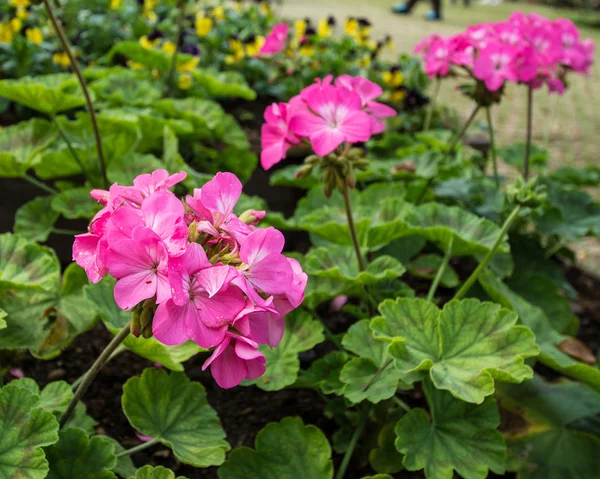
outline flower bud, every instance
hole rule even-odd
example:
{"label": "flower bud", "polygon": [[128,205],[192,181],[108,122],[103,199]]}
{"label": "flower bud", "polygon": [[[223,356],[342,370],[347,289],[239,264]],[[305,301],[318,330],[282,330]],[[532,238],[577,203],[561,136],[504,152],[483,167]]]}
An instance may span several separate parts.
{"label": "flower bud", "polygon": [[311,175],[313,169],[313,165],[311,164],[305,164],[298,168],[295,175],[296,178],[300,178]]}
{"label": "flower bud", "polygon": [[243,212],[239,217],[242,222],[249,225],[256,225],[259,221],[263,219],[267,212],[263,210],[254,210],[250,209]]}
{"label": "flower bud", "polygon": [[543,185],[537,185],[538,178],[534,177],[527,181],[525,181],[522,177],[518,177],[514,184],[507,187],[507,198],[514,204],[516,204],[534,209],[543,205],[547,199],[546,187]]}

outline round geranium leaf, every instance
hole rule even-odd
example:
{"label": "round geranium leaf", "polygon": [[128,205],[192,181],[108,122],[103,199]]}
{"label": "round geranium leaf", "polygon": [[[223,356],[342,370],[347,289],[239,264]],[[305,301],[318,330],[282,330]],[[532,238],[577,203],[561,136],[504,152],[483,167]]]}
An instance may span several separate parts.
{"label": "round geranium leaf", "polygon": [[187,479],[181,475],[176,477],[174,472],[169,469],[162,467],[163,466],[154,467],[147,465],[137,470],[135,476],[130,477],[130,479]]}
{"label": "round geranium leaf", "polygon": [[305,426],[300,418],[294,417],[288,417],[277,423],[270,423],[258,433],[255,443],[255,449],[244,447],[238,448],[232,451],[227,460],[219,469],[218,473],[220,479],[245,479],[249,478],[274,479],[292,479],[299,478],[322,479],[331,479],[333,475],[333,466],[331,458],[331,447],[325,436],[320,429],[311,425]]}
{"label": "round geranium leaf", "polygon": [[179,461],[198,467],[205,467],[222,464],[225,458],[225,453],[231,448],[225,440],[225,434],[215,410],[208,404],[204,387],[199,383],[191,382],[183,373],[173,372],[169,374],[164,370],[150,368],[143,371],[142,377],[133,377],[126,382],[122,399],[123,410],[132,426],[143,434],[154,438],[172,449]]}
{"label": "round geranium leaf", "polygon": [[21,177],[27,170],[40,161],[38,154],[52,142],[56,136],[56,127],[44,119],[36,118],[31,120],[13,125],[0,130],[0,177]]}
{"label": "round geranium leaf", "polygon": [[15,217],[14,232],[30,240],[45,242],[50,234],[59,215],[57,212],[53,211],[51,207],[52,197],[48,196],[38,197],[26,203],[17,210]]}
{"label": "round geranium leaf", "polygon": [[448,302],[441,311],[431,303],[422,299],[385,300],[379,307],[382,316],[373,319],[371,325],[376,337],[391,342],[387,352],[395,359],[396,368],[403,373],[429,374],[436,388],[450,391],[452,395],[467,402],[482,403],[486,396],[493,394],[495,379],[518,383],[533,376],[531,368],[524,363],[526,358],[536,356],[539,352],[533,333],[527,327],[515,325],[519,316],[497,304],[471,299]]}
{"label": "round geranium leaf", "polygon": [[50,470],[47,479],[116,479],[116,475],[109,470],[115,467],[117,460],[114,451],[114,445],[110,440],[101,436],[88,437],[84,430],[76,428],[71,428],[60,432],[58,443],[46,449]]}
{"label": "round geranium leaf", "polygon": [[0,454],[0,476],[4,479],[42,479],[48,475],[48,464],[42,447],[55,443],[58,439],[58,423],[53,414],[39,407],[39,397],[30,390],[28,385],[17,386],[9,384],[0,391]]}

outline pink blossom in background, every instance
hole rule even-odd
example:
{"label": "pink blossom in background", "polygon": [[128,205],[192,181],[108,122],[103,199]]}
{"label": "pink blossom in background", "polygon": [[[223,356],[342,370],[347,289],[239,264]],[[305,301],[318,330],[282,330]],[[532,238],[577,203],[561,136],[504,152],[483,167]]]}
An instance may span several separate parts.
{"label": "pink blossom in background", "polygon": [[260,158],[261,164],[265,170],[270,168],[285,157],[288,149],[292,146],[300,144],[300,140],[294,133],[289,130],[289,124],[288,105],[284,103],[274,103],[265,110],[264,117],[266,123],[261,126],[261,145],[262,149]]}
{"label": "pink blossom in background", "polygon": [[498,44],[493,44],[482,50],[473,67],[473,72],[476,78],[484,81],[487,88],[491,91],[495,91],[502,87],[505,81],[516,81],[517,77],[517,72],[515,66],[515,60],[516,56],[513,48]]}
{"label": "pink blossom in background", "polygon": [[263,55],[276,54],[282,51],[285,47],[287,40],[288,33],[289,29],[289,25],[285,23],[281,23],[274,26],[272,30],[267,35],[265,38],[265,41],[259,52],[259,55]]}
{"label": "pink blossom in background", "polygon": [[152,324],[152,331],[156,339],[166,345],[181,344],[190,340],[206,348],[216,348],[204,367],[210,367],[219,386],[234,387],[245,378],[256,378],[265,372],[265,358],[257,348],[262,343],[275,348],[284,334],[285,323],[284,316],[299,306],[303,299],[307,277],[298,262],[283,256],[284,236],[274,228],[261,229],[256,226],[265,215],[264,211],[248,210],[239,216],[233,211],[242,193],[241,181],[232,173],[219,173],[182,202],[169,189],[186,177],[184,172],[170,176],[165,170],[157,170],[151,174],[138,176],[132,186],[112,185],[109,190],[93,190],[90,195],[105,206],[91,222],[86,234],[76,236],[73,248],[73,258],[86,272],[90,281],[97,282],[107,273],[115,278],[114,298],[120,308],[140,312],[142,308],[155,308]]}

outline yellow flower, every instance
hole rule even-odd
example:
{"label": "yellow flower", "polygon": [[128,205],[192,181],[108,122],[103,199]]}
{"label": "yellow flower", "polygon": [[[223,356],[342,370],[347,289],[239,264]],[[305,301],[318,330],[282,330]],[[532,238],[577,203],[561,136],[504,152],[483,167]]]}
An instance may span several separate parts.
{"label": "yellow flower", "polygon": [[370,55],[366,55],[366,56],[359,60],[359,65],[362,67],[366,68],[370,67],[371,63],[371,57]]}
{"label": "yellow flower", "polygon": [[300,48],[300,54],[306,56],[313,56],[314,54],[314,47],[312,44],[308,43],[303,45]]}
{"label": "yellow flower", "polygon": [[52,55],[52,61],[63,68],[67,68],[70,64],[70,60],[68,54],[64,52],[57,52]]}
{"label": "yellow flower", "polygon": [[19,7],[18,7],[16,11],[16,17],[22,20],[24,20],[28,17],[29,13],[26,9],[27,8]]}
{"label": "yellow flower", "polygon": [[226,56],[225,61],[227,64],[231,64],[236,63],[240,61],[244,58],[244,49],[243,45],[239,40],[235,39],[229,39],[229,46],[232,51],[232,53]]}
{"label": "yellow flower", "polygon": [[144,9],[154,9],[157,5],[157,0],[144,0],[143,7],[144,5]]}
{"label": "yellow flower", "polygon": [[16,8],[25,8],[29,6],[30,4],[30,0],[9,0],[9,5]]}
{"label": "yellow flower", "polygon": [[394,91],[391,96],[391,101],[397,103],[397,102],[401,102],[406,96],[406,90],[402,89],[401,89]]}
{"label": "yellow flower", "polygon": [[304,37],[307,26],[307,22],[304,20],[297,20],[295,23],[295,36],[298,41]]}
{"label": "yellow flower", "polygon": [[144,9],[144,15],[147,20],[151,23],[156,23],[157,19],[158,18],[156,13],[152,10],[148,10]]}
{"label": "yellow flower", "polygon": [[43,42],[43,37],[40,29],[38,28],[30,28],[26,30],[26,36],[28,40],[37,45],[38,45]]}
{"label": "yellow flower", "polygon": [[317,33],[319,37],[327,37],[331,36],[332,31],[328,22],[328,19],[321,19],[318,24]]}
{"label": "yellow flower", "polygon": [[187,90],[191,88],[193,85],[193,79],[192,75],[188,73],[183,73],[185,74],[179,75],[177,84],[179,88],[183,90]]}
{"label": "yellow flower", "polygon": [[130,69],[135,70],[141,70],[145,69],[145,66],[141,63],[130,60],[128,60],[127,63],[127,65]]}
{"label": "yellow flower", "polygon": [[212,13],[213,17],[218,20],[223,20],[226,18],[225,14],[225,10],[223,6],[218,6],[214,8],[213,7]]}
{"label": "yellow flower", "polygon": [[351,18],[348,18],[345,24],[345,34],[349,36],[356,37],[358,33],[359,27],[358,21],[354,18],[350,17]]}
{"label": "yellow flower", "polygon": [[158,79],[161,77],[161,73],[160,70],[156,69],[154,69],[153,68],[152,73],[153,78]]}
{"label": "yellow flower", "polygon": [[246,43],[245,49],[246,47],[246,53],[249,57],[253,57],[257,55],[264,44],[265,40],[266,39],[262,36],[257,36],[253,41],[247,44]]}
{"label": "yellow flower", "polygon": [[13,32],[11,27],[10,24],[6,23],[0,23],[0,43],[11,43],[13,38]]}
{"label": "yellow flower", "polygon": [[119,9],[121,5],[121,0],[111,0],[110,3],[110,9],[115,10]]}
{"label": "yellow flower", "polygon": [[401,85],[403,80],[403,76],[401,72],[395,67],[390,70],[383,73],[383,82],[387,85],[391,87],[397,87]]}
{"label": "yellow flower", "polygon": [[20,19],[18,18],[12,18],[10,21],[10,26],[14,34],[20,31],[22,27],[22,23]]}
{"label": "yellow flower", "polygon": [[195,24],[196,32],[199,37],[203,37],[207,36],[210,32],[213,26],[213,22],[212,18],[201,16],[196,18]]}
{"label": "yellow flower", "polygon": [[195,57],[190,60],[179,65],[178,64],[177,70],[180,72],[190,72],[194,70],[197,66],[199,62],[199,57]]}
{"label": "yellow flower", "polygon": [[165,52],[169,54],[171,54],[175,53],[176,49],[176,45],[175,43],[168,40],[162,44],[162,45],[161,49]]}
{"label": "yellow flower", "polygon": [[365,46],[370,50],[373,51],[377,49],[377,44],[373,40],[369,38],[365,38],[360,41],[359,44]]}
{"label": "yellow flower", "polygon": [[260,9],[264,15],[270,15],[271,13],[271,9],[270,5],[266,2],[262,2],[259,6]]}
{"label": "yellow flower", "polygon": [[154,47],[157,43],[159,40],[158,38],[154,40],[150,41],[146,35],[143,36],[139,38],[139,43],[145,48],[150,49]]}

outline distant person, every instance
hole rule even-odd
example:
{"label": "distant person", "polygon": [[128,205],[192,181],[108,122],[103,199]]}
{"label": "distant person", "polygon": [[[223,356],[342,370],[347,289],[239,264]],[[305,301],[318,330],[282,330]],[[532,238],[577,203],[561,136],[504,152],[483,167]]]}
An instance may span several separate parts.
{"label": "distant person", "polygon": [[[432,6],[432,10],[426,13],[426,20],[437,21],[442,20],[441,9],[441,0],[431,0]],[[411,10],[419,0],[408,0],[408,3],[400,3],[392,8],[392,12],[396,14],[406,15],[410,14]]]}

